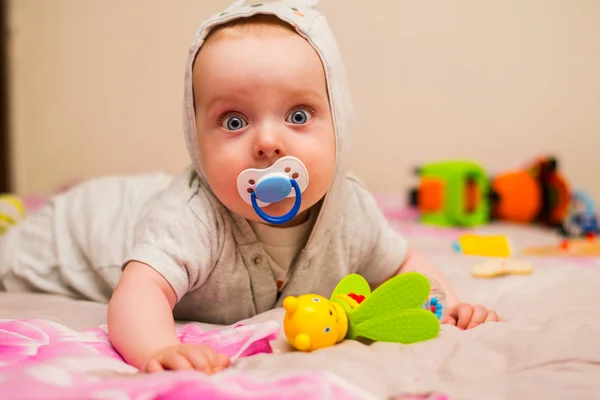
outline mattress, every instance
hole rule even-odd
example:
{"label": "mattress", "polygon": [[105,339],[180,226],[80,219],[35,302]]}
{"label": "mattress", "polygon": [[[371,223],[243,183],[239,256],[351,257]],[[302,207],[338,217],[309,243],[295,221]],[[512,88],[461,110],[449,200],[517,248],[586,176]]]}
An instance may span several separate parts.
{"label": "mattress", "polygon": [[[66,350],[59,356],[73,360],[65,366],[54,359],[27,359],[13,362],[1,353],[9,348],[0,344],[0,383],[0,398],[119,398],[271,398],[444,399],[596,399],[600,394],[600,289],[600,260],[596,258],[517,256],[521,249],[530,246],[558,244],[559,237],[545,228],[504,224],[492,224],[471,231],[482,234],[502,234],[510,238],[516,258],[533,263],[533,274],[485,279],[471,277],[470,268],[486,259],[457,253],[451,244],[465,231],[422,226],[411,214],[389,213],[390,221],[396,229],[407,237],[409,243],[439,267],[453,285],[462,301],[484,305],[497,311],[505,322],[485,324],[467,331],[444,325],[437,339],[411,345],[347,341],[333,347],[310,353],[292,351],[280,331],[283,310],[276,309],[241,323],[241,327],[222,327],[187,323],[180,326],[193,327],[197,340],[215,340],[221,346],[229,336],[231,345],[238,341],[233,367],[210,378],[198,372],[165,372],[151,378],[126,365],[115,355],[107,355],[109,343],[98,335],[106,321],[106,305],[39,294],[0,294],[0,316],[6,324],[0,330],[11,337],[15,321],[32,324],[36,331],[56,330],[63,332],[59,343],[69,341],[83,343],[92,350]],[[28,357],[38,357],[44,346],[59,346],[45,338],[42,344],[28,350]],[[31,380],[33,375],[43,382],[38,390]],[[33,367],[38,369],[37,375],[26,372]],[[104,350],[98,350],[101,339]]]}

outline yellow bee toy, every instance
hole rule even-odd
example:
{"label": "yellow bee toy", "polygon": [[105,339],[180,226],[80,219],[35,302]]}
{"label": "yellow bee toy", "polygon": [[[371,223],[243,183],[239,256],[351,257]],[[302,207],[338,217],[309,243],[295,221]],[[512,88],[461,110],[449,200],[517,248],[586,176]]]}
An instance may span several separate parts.
{"label": "yellow bee toy", "polygon": [[427,277],[417,272],[407,272],[390,279],[372,292],[368,283],[362,276],[355,274],[348,275],[338,283],[330,299],[314,294],[305,294],[297,297],[289,296],[284,299],[283,306],[285,310],[283,325],[286,336],[291,345],[299,350],[310,351],[332,346],[346,339],[354,339],[363,338],[375,341],[393,342],[407,344],[428,340],[437,337],[440,327],[440,321],[442,314],[443,300],[436,297],[430,297],[431,285]]}

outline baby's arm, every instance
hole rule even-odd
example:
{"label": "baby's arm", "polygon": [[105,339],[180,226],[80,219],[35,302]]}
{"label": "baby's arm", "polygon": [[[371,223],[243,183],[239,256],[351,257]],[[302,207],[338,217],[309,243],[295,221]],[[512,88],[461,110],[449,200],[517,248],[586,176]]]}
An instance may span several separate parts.
{"label": "baby's arm", "polygon": [[198,369],[210,373],[217,372],[229,365],[230,361],[226,356],[217,354],[211,347],[196,345],[182,345],[176,334],[172,310],[176,302],[176,294],[167,281],[157,272],[143,263],[132,261],[126,267],[109,303],[108,314],[109,337],[114,347],[128,363],[146,372],[154,372],[166,369]]}
{"label": "baby's arm", "polygon": [[454,325],[461,329],[469,329],[485,322],[501,321],[496,312],[487,309],[481,305],[473,305],[466,303],[461,303],[453,289],[441,272],[431,263],[427,259],[417,252],[409,248],[405,259],[400,268],[398,273],[413,271],[419,272],[428,276],[436,280],[441,286],[445,293],[447,302],[447,308],[449,311],[442,322],[448,324]]}
{"label": "baby's arm", "polygon": [[197,195],[199,183],[191,166],[174,179],[170,186],[155,200],[136,226],[132,249],[124,261],[126,265],[109,304],[108,315],[108,328],[110,340],[126,361],[145,372],[152,372],[167,369],[196,369],[211,373],[227,367],[230,362],[227,356],[218,354],[208,346],[181,343],[176,334],[173,312],[174,305],[190,291],[197,290],[204,284],[214,265],[215,254],[219,253],[214,237],[215,229],[208,230],[215,213],[207,200]]}

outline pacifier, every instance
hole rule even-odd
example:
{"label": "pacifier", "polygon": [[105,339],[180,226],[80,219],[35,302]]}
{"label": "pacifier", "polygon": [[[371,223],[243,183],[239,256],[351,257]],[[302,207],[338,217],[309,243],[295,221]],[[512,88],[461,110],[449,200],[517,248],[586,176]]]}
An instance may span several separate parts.
{"label": "pacifier", "polygon": [[[309,182],[308,171],[302,162],[295,157],[287,156],[278,160],[272,165],[265,169],[247,169],[241,172],[237,179],[237,186],[239,194],[246,203],[252,205],[256,213],[265,221],[272,224],[283,224],[289,222],[298,214],[302,199],[302,193],[306,188]],[[271,204],[293,197],[297,198],[291,210],[283,216],[270,216],[260,209]]]}

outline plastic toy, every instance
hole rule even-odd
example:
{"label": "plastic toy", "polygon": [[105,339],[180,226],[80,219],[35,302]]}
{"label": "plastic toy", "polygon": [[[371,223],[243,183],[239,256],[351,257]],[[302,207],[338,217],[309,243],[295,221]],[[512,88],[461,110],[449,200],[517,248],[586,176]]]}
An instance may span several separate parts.
{"label": "plastic toy", "polygon": [[505,259],[501,260],[493,260],[480,264],[475,265],[471,269],[472,276],[479,278],[493,278],[508,275],[527,275],[533,273],[533,268],[532,264],[526,262],[515,260],[508,260]]}
{"label": "plastic toy", "polygon": [[520,223],[528,223],[533,222],[542,207],[541,188],[534,176],[523,170],[505,172],[493,178],[491,185],[492,192],[496,194],[491,217],[494,219]]}
{"label": "plastic toy", "polygon": [[285,334],[291,345],[300,351],[311,351],[332,346],[346,339],[361,339],[408,344],[435,338],[439,332],[441,319],[445,310],[445,298],[439,290],[433,292],[434,296],[430,296],[432,285],[426,276],[416,272],[407,272],[388,280],[372,292],[368,283],[362,276],[355,274],[348,275],[340,281],[329,299],[315,294],[305,294],[297,297],[293,296],[286,297],[283,303],[285,314],[283,324]]}
{"label": "plastic toy", "polygon": [[488,197],[489,181],[483,168],[474,162],[466,161],[447,161],[420,166],[418,170],[420,181],[418,188],[412,190],[410,203],[418,208],[421,213],[421,219],[423,223],[442,226],[475,226],[487,223],[489,219],[490,209],[490,202]]}
{"label": "plastic toy", "polygon": [[19,197],[12,195],[5,194],[7,195],[0,195],[0,235],[2,235],[8,228],[22,220],[25,216],[26,212],[25,207],[22,201]]}
{"label": "plastic toy", "polygon": [[460,237],[453,245],[455,250],[464,254],[469,255],[489,257],[510,257],[511,253],[511,248],[509,240],[506,236],[498,235],[487,235],[465,234]]}
{"label": "plastic toy", "polygon": [[568,214],[571,197],[569,185],[564,177],[558,172],[558,161],[553,157],[540,157],[526,167],[528,172],[535,178],[539,185],[541,192],[541,206],[539,211],[534,220],[538,221],[550,226],[557,226],[561,224]]}
{"label": "plastic toy", "polygon": [[589,195],[581,191],[574,191],[571,197],[571,201],[569,210],[569,214],[564,223],[560,228],[562,234],[568,237],[593,237],[599,234],[600,232],[595,204]]}
{"label": "plastic toy", "polygon": [[565,179],[558,171],[558,161],[552,157],[540,157],[520,170],[511,171],[489,178],[480,166],[471,162],[450,161],[425,165],[419,169],[420,182],[418,187],[410,192],[410,204],[419,209],[422,223],[444,226],[475,226],[484,224],[493,219],[525,223],[541,223],[552,226],[560,225],[568,213],[570,198],[569,187]]}
{"label": "plastic toy", "polygon": [[588,237],[584,238],[576,238],[562,241],[556,245],[543,246],[527,248],[522,251],[522,255],[541,256],[557,256],[580,257],[600,257],[600,241],[594,237]]}
{"label": "plastic toy", "polygon": [[557,160],[552,157],[540,157],[527,165],[522,170],[505,173],[493,178],[491,186],[498,199],[493,208],[493,216],[498,219],[515,222],[529,223],[538,222],[550,226],[557,226],[561,224],[568,212],[570,199],[569,186],[564,177],[559,173]]}

